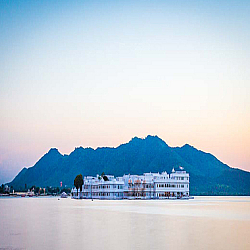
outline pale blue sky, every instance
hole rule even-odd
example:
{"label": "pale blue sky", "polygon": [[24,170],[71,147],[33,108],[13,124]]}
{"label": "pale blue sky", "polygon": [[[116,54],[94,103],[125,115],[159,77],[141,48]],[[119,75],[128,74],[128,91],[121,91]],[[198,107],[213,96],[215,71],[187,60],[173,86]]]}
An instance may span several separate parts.
{"label": "pale blue sky", "polygon": [[56,147],[63,153],[69,153],[77,146],[115,146],[128,141],[135,136],[144,137],[148,134],[158,135],[171,146],[180,146],[187,143],[213,154],[230,166],[250,170],[250,103],[249,99],[250,87],[249,67],[250,63],[250,1],[159,1],[0,1],[0,182],[9,181],[23,167],[32,165],[52,147]]}

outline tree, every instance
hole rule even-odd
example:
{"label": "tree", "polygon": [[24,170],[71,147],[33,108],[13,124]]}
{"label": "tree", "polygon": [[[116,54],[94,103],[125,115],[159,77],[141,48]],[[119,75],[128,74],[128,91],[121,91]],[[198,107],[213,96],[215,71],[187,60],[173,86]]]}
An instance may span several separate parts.
{"label": "tree", "polygon": [[108,177],[106,176],[104,172],[102,172],[101,177],[102,177],[104,181],[109,181]]}
{"label": "tree", "polygon": [[40,187],[36,187],[35,190],[34,189],[35,194],[40,194]]}
{"label": "tree", "polygon": [[0,187],[0,193],[3,193],[4,191],[4,185],[3,183]]}
{"label": "tree", "polygon": [[80,193],[82,191],[83,179],[82,175],[80,174],[78,175],[77,175],[74,181],[74,186],[76,187],[77,191],[77,197],[78,195],[78,190],[80,187]]}
{"label": "tree", "polygon": [[105,181],[109,181],[108,177],[105,175],[103,177],[104,182]]}

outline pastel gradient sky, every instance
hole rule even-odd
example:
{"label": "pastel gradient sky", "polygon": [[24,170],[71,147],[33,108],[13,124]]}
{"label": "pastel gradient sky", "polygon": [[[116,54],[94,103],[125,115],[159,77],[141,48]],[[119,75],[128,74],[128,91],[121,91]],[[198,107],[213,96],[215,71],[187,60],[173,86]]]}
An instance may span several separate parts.
{"label": "pastel gradient sky", "polygon": [[129,141],[133,136],[144,137],[149,134],[160,136],[169,146],[181,146],[188,143],[204,151],[211,153],[228,165],[250,171],[250,1],[157,1],[94,1],[2,1],[0,3],[0,183],[9,181],[25,166],[31,166],[52,147],[57,147],[61,153],[68,154],[80,145],[87,147],[116,146]]}

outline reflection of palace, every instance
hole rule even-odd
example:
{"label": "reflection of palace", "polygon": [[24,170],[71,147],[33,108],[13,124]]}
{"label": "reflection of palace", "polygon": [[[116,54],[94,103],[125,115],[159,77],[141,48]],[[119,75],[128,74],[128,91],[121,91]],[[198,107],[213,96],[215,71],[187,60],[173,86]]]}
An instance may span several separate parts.
{"label": "reflection of palace", "polygon": [[164,199],[189,198],[189,174],[180,167],[176,172],[173,168],[171,175],[166,172],[158,173],[145,173],[142,175],[125,175],[122,177],[115,177],[111,175],[105,175],[109,179],[105,181],[102,177],[98,175],[95,177],[90,176],[84,177],[84,182],[81,193],[78,189],[78,196],[76,188],[72,189],[73,198],[102,199]]}

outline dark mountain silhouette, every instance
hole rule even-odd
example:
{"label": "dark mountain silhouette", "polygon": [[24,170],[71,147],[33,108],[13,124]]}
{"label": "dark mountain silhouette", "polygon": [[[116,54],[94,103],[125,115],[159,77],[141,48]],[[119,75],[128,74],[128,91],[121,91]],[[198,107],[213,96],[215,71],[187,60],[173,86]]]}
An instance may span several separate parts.
{"label": "dark mountain silhouette", "polygon": [[13,186],[16,189],[22,189],[26,183],[28,187],[34,185],[43,187],[50,186],[58,186],[61,180],[64,185],[73,186],[74,177],[81,173],[83,176],[100,174],[103,172],[117,176],[121,176],[125,173],[136,174],[141,174],[145,172],[160,172],[164,171],[171,172],[172,168],[180,166],[184,167],[190,174],[190,193],[193,195],[250,195],[250,172],[231,168],[227,165],[223,163],[211,154],[199,150],[187,144],[182,147],[169,147],[163,140],[156,136],[148,136],[144,139],[134,137],[129,143],[123,144],[115,148],[109,148],[107,147],[94,149],[81,147],[77,148],[69,155],[61,155],[58,150],[54,148],[47,153],[32,167],[23,169],[14,179],[9,185]]}

